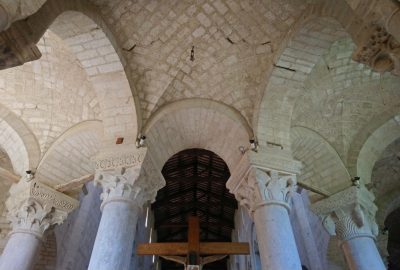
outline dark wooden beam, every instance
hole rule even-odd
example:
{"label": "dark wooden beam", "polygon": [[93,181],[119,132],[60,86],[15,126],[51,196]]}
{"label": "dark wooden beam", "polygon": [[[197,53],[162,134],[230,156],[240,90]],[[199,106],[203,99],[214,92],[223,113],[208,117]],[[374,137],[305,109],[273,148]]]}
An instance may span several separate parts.
{"label": "dark wooden beam", "polygon": [[[179,198],[188,193],[192,193],[194,191],[195,187],[193,185],[192,187],[181,190],[179,192],[175,192],[158,200],[151,205],[152,209],[155,209],[161,206],[167,205],[168,206],[171,202],[171,201]],[[209,196],[217,200],[221,200],[222,198],[222,194],[218,194],[212,191],[208,190],[204,190],[203,188],[197,187],[197,191],[200,191],[204,195]],[[232,196],[233,197],[226,197],[225,195],[224,201],[227,205],[235,209],[237,209],[237,203],[236,199]]]}
{"label": "dark wooden beam", "polygon": [[[189,229],[188,230],[188,252],[190,261],[189,264],[197,265],[200,264],[200,232],[199,219],[196,215],[196,217],[189,217],[188,220]],[[191,258],[192,255],[197,257],[195,258]]]}
{"label": "dark wooden beam", "polygon": [[[204,243],[199,243],[199,250],[201,255],[230,255],[249,254],[250,252],[249,243],[241,243],[219,242],[206,242]],[[176,255],[178,256],[183,255],[187,255],[188,251],[188,243],[147,243],[143,244],[140,244],[137,246],[137,250],[136,254],[141,255]]]}
{"label": "dark wooden beam", "polygon": [[225,218],[218,215],[213,214],[209,212],[209,205],[198,201],[196,202],[192,202],[188,204],[182,204],[182,208],[186,210],[184,210],[179,212],[172,215],[169,215],[162,219],[159,219],[155,221],[155,228],[157,229],[162,224],[166,221],[170,220],[178,216],[184,216],[191,212],[195,211],[199,211],[206,215],[208,214],[211,217],[217,220],[226,226],[233,229],[234,228],[234,224],[233,220],[229,220]]}
{"label": "dark wooden beam", "polygon": [[176,192],[169,194],[161,199],[158,199],[151,205],[152,209],[153,209],[160,205],[167,204],[172,200],[176,199],[187,193],[189,193],[193,191],[194,187],[190,187],[190,188],[183,189],[177,192]]}
{"label": "dark wooden beam", "polygon": [[161,219],[156,219],[154,225],[155,229],[156,229],[162,224],[165,222],[177,217],[180,216],[186,217],[192,210],[192,208],[189,208],[183,211],[180,211],[177,213],[171,215],[167,215],[165,218]]}
{"label": "dark wooden beam", "polygon": [[176,235],[183,234],[183,238],[181,239],[185,239],[186,233],[187,233],[187,229],[185,227],[184,229],[178,230],[174,232],[169,232],[165,238],[163,234],[162,236],[159,231],[158,234],[158,240],[161,242],[166,242],[167,240],[170,241],[170,240],[173,241],[173,239]]}
{"label": "dark wooden beam", "polygon": [[[158,228],[164,229],[162,228],[186,228],[188,227],[187,223],[164,223],[160,225],[159,226]],[[205,228],[209,226],[216,226],[216,227],[225,225],[225,223],[221,222],[200,222],[200,226],[201,228]]]}
{"label": "dark wooden beam", "polygon": [[186,255],[188,251],[188,244],[186,243],[145,243],[143,244],[138,244],[137,246],[137,250],[136,254],[139,255],[178,255],[176,256],[182,255]]}
{"label": "dark wooden beam", "polygon": [[211,234],[220,239],[224,241],[229,242],[231,241],[230,237],[225,236],[210,229],[206,227],[201,229],[205,232],[206,232],[206,239],[208,239],[209,234]]}
{"label": "dark wooden beam", "polygon": [[246,254],[250,254],[250,248],[248,243],[239,243],[231,242],[233,243],[219,242],[210,242],[206,243],[200,243],[200,254],[203,255],[211,255],[209,254],[217,255],[233,255]]}

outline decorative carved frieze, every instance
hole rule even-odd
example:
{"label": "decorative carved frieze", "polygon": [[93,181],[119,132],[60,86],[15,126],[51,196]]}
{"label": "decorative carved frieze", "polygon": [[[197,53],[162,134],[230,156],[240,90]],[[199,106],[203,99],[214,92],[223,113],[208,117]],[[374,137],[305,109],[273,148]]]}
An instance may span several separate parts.
{"label": "decorative carved frieze", "polygon": [[393,71],[397,74],[400,74],[400,45],[393,36],[388,33],[385,28],[377,24],[372,24],[362,33],[364,33],[360,40],[359,45],[353,54],[353,59],[361,63],[368,65],[373,69],[378,72],[389,72]]}
{"label": "decorative carved frieze", "polygon": [[154,163],[146,148],[132,149],[121,152],[104,152],[96,156],[94,160],[96,165],[95,184],[99,184],[104,188],[100,198],[103,200],[102,207],[108,203],[114,201],[125,201],[137,204],[140,208],[146,203],[155,199],[157,191],[165,185],[165,181],[160,171],[155,168]]}
{"label": "decorative carved frieze", "polygon": [[374,238],[378,233],[378,228],[374,218],[377,208],[373,203],[374,197],[364,186],[358,187],[353,186],[345,190],[335,194],[328,198],[316,203],[311,207],[313,211],[321,217],[325,228],[331,235],[337,235],[340,240],[344,241],[359,237],[370,237]]}
{"label": "decorative carved frieze", "polygon": [[107,170],[126,167],[132,167],[141,166],[146,156],[147,150],[146,148],[140,148],[132,150],[122,150],[124,151],[119,150],[118,152],[114,151],[106,151],[99,154],[94,158],[95,166],[95,170]]}
{"label": "decorative carved frieze", "polygon": [[58,192],[47,186],[37,181],[32,181],[18,193],[12,194],[6,202],[6,205],[9,212],[7,217],[12,221],[13,232],[27,232],[42,237],[46,229],[50,226],[56,224],[61,224],[66,219],[67,215],[75,209],[78,205],[78,201],[62,193]]}

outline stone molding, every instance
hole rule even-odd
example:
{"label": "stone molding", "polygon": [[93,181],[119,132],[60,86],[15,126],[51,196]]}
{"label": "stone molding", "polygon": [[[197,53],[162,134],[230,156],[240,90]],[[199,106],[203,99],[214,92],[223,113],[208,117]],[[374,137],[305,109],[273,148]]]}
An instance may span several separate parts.
{"label": "stone molding", "polygon": [[140,166],[143,162],[146,156],[147,149],[142,147],[137,149],[123,149],[103,151],[94,157],[93,160],[95,164],[95,170],[107,170],[121,168]]}
{"label": "stone molding", "polygon": [[[296,175],[290,172],[284,172],[268,168],[267,166],[260,166],[260,163],[252,163],[251,159],[245,155],[228,181],[226,185],[230,192],[233,193],[241,205],[245,206],[251,215],[260,207],[273,204],[284,206],[289,212],[290,208],[290,194],[294,189],[296,185]],[[253,160],[261,161],[261,157]]]}
{"label": "stone molding", "polygon": [[64,194],[54,190],[46,185],[36,181],[33,181],[19,192],[11,195],[9,199],[6,201],[6,205],[9,212],[8,217],[12,224],[12,233],[23,232],[33,234],[39,238],[42,238],[44,233],[51,225],[60,224],[66,219],[68,214],[74,210],[79,205],[78,201]]}
{"label": "stone molding", "polygon": [[360,237],[368,237],[375,238],[378,234],[378,227],[374,218],[377,208],[373,202],[374,196],[364,186],[358,187],[353,186],[337,193],[328,198],[318,202],[311,206],[311,209],[322,218],[323,225],[330,235],[336,235],[341,241],[345,241]]}
{"label": "stone molding", "polygon": [[147,148],[143,147],[142,148],[125,150],[121,152],[111,151],[104,152],[93,158],[96,165],[96,171],[94,179],[94,183],[102,186],[103,190],[101,196],[102,201],[101,209],[107,204],[114,201],[122,201],[142,207],[145,203],[154,201],[158,190],[165,186],[165,181],[160,171],[156,169],[152,158]]}

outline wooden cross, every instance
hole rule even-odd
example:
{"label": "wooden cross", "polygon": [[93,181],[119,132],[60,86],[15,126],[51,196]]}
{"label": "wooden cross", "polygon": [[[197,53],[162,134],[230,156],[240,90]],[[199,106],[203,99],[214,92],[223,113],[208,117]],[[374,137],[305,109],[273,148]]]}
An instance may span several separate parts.
{"label": "wooden cross", "polygon": [[191,216],[188,220],[189,225],[188,234],[188,243],[154,243],[138,244],[137,249],[137,255],[157,255],[169,260],[177,262],[184,265],[186,270],[200,270],[203,265],[222,259],[229,255],[249,254],[249,243],[218,242],[200,242],[200,233],[199,218],[195,216]]}

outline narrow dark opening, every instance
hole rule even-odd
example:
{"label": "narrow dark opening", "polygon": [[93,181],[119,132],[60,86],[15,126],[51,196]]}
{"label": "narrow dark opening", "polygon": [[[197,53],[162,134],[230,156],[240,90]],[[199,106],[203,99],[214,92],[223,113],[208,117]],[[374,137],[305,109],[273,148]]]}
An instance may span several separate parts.
{"label": "narrow dark opening", "polygon": [[[156,200],[152,207],[155,218],[155,222],[154,226],[157,233],[157,242],[187,242],[187,217],[190,215],[195,215],[199,217],[200,223],[200,242],[230,242],[232,230],[234,229],[234,215],[237,208],[237,203],[234,197],[226,188],[226,182],[230,176],[229,170],[225,162],[217,155],[213,152],[201,149],[189,149],[180,152],[171,157],[166,163],[163,168],[162,173],[166,181],[166,186],[158,192]],[[227,258],[205,265],[204,270],[227,270]],[[183,266],[173,262],[161,259],[161,270],[182,270]]]}
{"label": "narrow dark opening", "polygon": [[394,211],[386,218],[385,222],[385,226],[388,231],[388,242],[387,247],[389,255],[388,260],[388,270],[400,270],[400,207]]}

